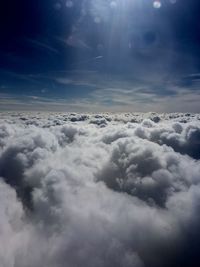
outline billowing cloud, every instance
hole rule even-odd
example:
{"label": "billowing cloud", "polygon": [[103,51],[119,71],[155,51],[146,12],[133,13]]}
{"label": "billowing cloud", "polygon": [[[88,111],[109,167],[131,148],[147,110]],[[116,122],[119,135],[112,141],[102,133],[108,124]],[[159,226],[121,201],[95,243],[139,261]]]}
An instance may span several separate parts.
{"label": "billowing cloud", "polygon": [[100,114],[28,113],[2,113],[0,119],[0,247],[0,261],[2,267],[65,267],[95,266],[100,267],[138,267],[197,266],[200,262],[198,251],[200,240],[199,232],[200,170],[200,124],[199,115],[187,114],[108,114]]}

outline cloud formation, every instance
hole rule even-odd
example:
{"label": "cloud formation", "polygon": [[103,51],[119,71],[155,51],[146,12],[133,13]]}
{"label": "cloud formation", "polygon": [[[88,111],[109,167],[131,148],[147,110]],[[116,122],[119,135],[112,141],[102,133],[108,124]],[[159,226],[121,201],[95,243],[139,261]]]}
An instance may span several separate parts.
{"label": "cloud formation", "polygon": [[102,114],[26,113],[2,113],[0,117],[0,250],[0,260],[2,267],[40,267],[44,266],[57,267],[92,266],[103,267],[160,267],[197,266],[200,262],[198,251],[200,240],[199,232],[200,170],[200,119],[199,115],[187,114]]}

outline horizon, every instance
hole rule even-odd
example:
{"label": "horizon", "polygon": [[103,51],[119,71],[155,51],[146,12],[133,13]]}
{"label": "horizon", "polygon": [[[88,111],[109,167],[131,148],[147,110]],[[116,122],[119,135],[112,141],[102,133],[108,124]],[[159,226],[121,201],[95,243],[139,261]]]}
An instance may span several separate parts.
{"label": "horizon", "polygon": [[0,10],[0,213],[0,267],[200,267],[200,228],[200,18],[200,0],[2,0]]}

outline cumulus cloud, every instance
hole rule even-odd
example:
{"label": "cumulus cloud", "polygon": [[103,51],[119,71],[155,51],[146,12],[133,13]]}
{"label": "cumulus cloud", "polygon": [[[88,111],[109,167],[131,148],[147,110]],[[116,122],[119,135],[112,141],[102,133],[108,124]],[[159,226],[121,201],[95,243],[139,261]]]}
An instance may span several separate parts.
{"label": "cumulus cloud", "polygon": [[33,113],[28,114],[14,113],[2,113],[0,119],[0,247],[0,260],[2,267],[64,267],[85,266],[110,267],[114,266],[125,267],[160,267],[197,266],[200,262],[198,251],[200,243],[199,228],[200,174],[200,126],[199,115],[185,114],[101,114],[95,115],[91,114]]}

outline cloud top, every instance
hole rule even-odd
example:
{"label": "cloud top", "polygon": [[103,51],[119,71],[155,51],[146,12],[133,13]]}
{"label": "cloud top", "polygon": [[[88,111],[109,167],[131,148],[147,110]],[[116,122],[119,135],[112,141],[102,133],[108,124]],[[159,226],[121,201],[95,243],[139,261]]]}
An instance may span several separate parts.
{"label": "cloud top", "polygon": [[200,262],[198,251],[200,240],[199,232],[200,170],[200,126],[199,115],[187,114],[102,114],[24,113],[2,113],[0,117],[0,250],[0,261],[3,267],[40,267],[45,266],[56,267],[73,266],[122,267],[160,267],[197,266]]}

